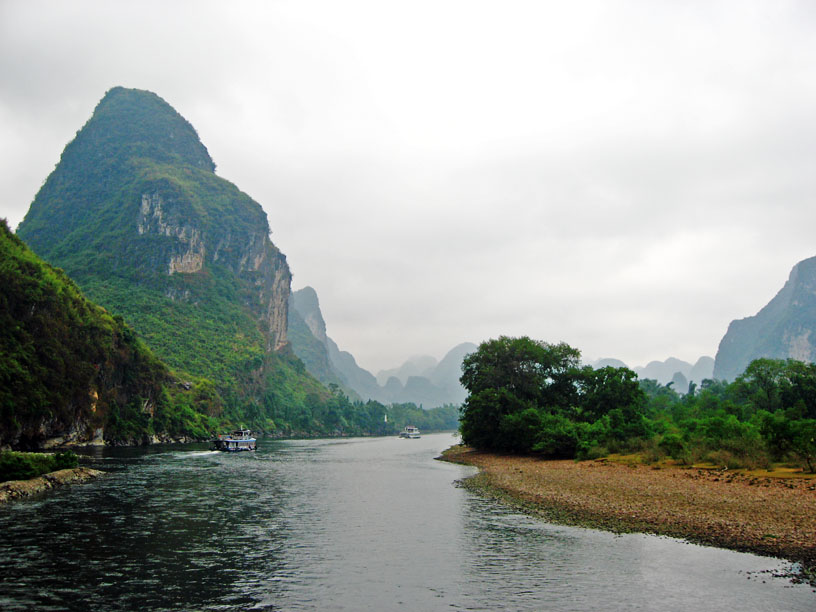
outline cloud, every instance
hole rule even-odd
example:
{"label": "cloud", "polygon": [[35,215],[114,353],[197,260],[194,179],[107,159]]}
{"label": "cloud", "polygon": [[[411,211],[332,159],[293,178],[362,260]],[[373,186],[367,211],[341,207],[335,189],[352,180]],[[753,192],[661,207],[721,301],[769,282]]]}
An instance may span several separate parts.
{"label": "cloud", "polygon": [[810,2],[459,2],[288,1],[272,2],[7,2],[0,4],[0,174],[1,211],[15,226],[64,147],[108,88],[119,85],[149,89],[161,95],[195,126],[223,175],[260,202],[268,212],[274,240],[288,256],[296,287],[311,285],[318,291],[331,336],[374,372],[420,352],[440,357],[454,344],[507,334],[568,341],[591,357],[614,356],[636,365],[673,355],[690,361],[714,351],[730,320],[755,313],[781,287],[794,263],[814,254],[816,130],[814,64],[816,59],[815,10]]}

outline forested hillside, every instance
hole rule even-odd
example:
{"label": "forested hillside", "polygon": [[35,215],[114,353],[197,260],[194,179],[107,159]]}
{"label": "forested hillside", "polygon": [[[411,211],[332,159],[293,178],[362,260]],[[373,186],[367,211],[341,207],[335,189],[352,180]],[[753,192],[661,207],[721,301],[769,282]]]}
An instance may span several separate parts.
{"label": "forested hillside", "polygon": [[210,412],[213,408],[205,389],[196,384],[182,385],[139,339],[125,322],[84,298],[77,286],[62,271],[45,263],[11,232],[4,221],[0,225],[0,350],[0,446],[34,449],[51,444],[88,442],[126,444],[206,436],[212,424]]}

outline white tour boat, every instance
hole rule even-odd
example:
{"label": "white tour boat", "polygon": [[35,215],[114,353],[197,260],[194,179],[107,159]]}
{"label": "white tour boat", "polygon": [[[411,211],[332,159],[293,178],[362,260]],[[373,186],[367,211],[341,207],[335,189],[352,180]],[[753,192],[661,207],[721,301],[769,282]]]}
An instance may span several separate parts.
{"label": "white tour boat", "polygon": [[249,429],[235,430],[232,434],[220,434],[217,438],[213,440],[213,450],[225,451],[226,452],[251,451],[256,450],[256,438],[253,437]]}
{"label": "white tour boat", "polygon": [[420,438],[420,430],[416,427],[411,425],[407,425],[404,429],[399,435],[400,438],[415,439]]}

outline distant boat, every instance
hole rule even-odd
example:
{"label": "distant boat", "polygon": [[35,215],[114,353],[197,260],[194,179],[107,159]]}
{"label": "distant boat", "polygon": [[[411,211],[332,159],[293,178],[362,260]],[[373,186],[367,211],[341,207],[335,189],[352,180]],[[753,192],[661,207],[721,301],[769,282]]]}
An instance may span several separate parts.
{"label": "distant boat", "polygon": [[234,431],[230,434],[220,434],[217,438],[213,440],[213,450],[229,452],[248,451],[256,451],[256,440],[252,435],[250,430],[243,429]]}
{"label": "distant boat", "polygon": [[407,425],[404,429],[399,435],[400,438],[415,439],[420,438],[420,430],[416,427],[411,425]]}

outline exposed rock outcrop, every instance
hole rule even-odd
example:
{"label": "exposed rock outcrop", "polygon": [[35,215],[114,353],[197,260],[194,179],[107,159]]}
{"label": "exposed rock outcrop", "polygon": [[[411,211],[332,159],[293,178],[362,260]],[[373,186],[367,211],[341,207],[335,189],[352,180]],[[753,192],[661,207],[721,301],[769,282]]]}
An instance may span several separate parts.
{"label": "exposed rock outcrop", "polygon": [[9,481],[0,483],[0,503],[35,495],[57,487],[84,482],[102,476],[104,472],[84,467],[65,469],[27,480],[17,481]]}

